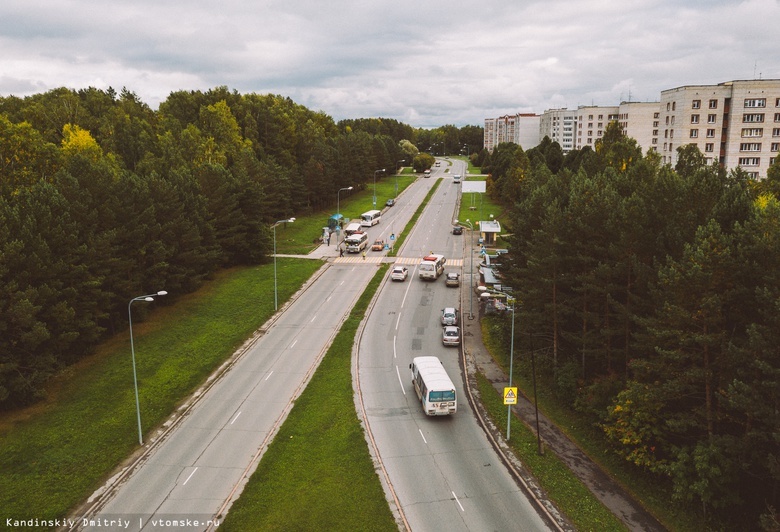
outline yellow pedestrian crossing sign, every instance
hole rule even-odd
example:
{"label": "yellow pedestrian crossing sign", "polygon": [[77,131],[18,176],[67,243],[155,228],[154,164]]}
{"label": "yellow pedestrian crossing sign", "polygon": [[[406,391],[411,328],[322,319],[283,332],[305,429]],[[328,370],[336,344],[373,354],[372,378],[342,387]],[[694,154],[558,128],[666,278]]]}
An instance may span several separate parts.
{"label": "yellow pedestrian crossing sign", "polygon": [[503,396],[504,400],[504,405],[512,405],[517,404],[517,387],[505,387]]}

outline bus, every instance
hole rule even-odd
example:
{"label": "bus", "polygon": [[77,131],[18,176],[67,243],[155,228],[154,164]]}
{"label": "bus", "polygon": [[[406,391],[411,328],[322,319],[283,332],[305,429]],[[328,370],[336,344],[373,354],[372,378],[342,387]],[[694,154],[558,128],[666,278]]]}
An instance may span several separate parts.
{"label": "bus", "polygon": [[446,262],[446,258],[440,254],[431,254],[423,258],[419,266],[418,271],[419,278],[422,280],[430,280],[435,281],[444,271],[444,266]]}
{"label": "bus", "polygon": [[361,215],[361,225],[368,227],[375,225],[379,223],[381,219],[381,210],[372,210],[366,212]]}
{"label": "bus", "polygon": [[368,234],[361,232],[356,232],[345,239],[345,243],[346,251],[350,253],[358,253],[365,249],[368,245]]}
{"label": "bus", "polygon": [[434,356],[422,356],[414,358],[410,365],[413,386],[421,402],[424,413],[429,416],[448,415],[456,413],[457,409],[457,402],[455,386],[449,377],[440,360]]}

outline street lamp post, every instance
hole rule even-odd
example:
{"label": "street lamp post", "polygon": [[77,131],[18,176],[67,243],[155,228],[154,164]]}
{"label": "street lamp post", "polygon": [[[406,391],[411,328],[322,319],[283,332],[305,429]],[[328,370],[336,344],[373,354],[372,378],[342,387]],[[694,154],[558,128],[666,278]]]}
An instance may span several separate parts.
{"label": "street lamp post", "polygon": [[379,169],[381,170],[376,170],[374,173],[373,194],[373,204],[374,208],[375,208],[377,204],[376,187],[376,178],[377,174],[381,172],[385,172],[385,169]]}
{"label": "street lamp post", "polygon": [[475,289],[473,285],[473,278],[474,274],[473,265],[473,257],[474,253],[473,246],[473,226],[469,219],[465,221],[469,226],[470,230],[469,237],[470,242],[469,244],[470,262],[471,260],[470,273],[470,314],[469,319],[473,319],[473,293]]}
{"label": "street lamp post", "polygon": [[[512,319],[511,331],[510,348],[510,360],[509,383],[509,387],[512,388],[513,374],[513,361],[514,339],[515,313],[515,301],[513,298],[508,298],[507,302],[509,303],[511,299]],[[508,405],[507,426],[507,442],[510,438],[511,406],[511,404]]]}
{"label": "street lamp post", "polygon": [[340,214],[340,192],[343,191],[348,191],[353,189],[353,185],[348,187],[342,188],[338,190],[337,195],[337,214]]}
{"label": "street lamp post", "polygon": [[133,371],[135,399],[137,414],[138,433],[139,439],[139,445],[143,445],[143,439],[140,412],[140,406],[137,377],[136,365],[134,351],[134,344],[132,326],[131,306],[133,302],[140,301],[153,302],[155,296],[162,296],[167,295],[167,291],[159,291],[155,293],[136,297],[130,300],[128,304],[128,313],[131,349],[131,355]]}
{"label": "street lamp post", "polygon": [[278,221],[273,224],[273,244],[274,266],[274,293],[275,311],[278,310],[278,301],[277,278],[277,271],[276,248],[276,228],[278,224],[287,222],[291,223],[295,221],[295,217],[287,219]]}

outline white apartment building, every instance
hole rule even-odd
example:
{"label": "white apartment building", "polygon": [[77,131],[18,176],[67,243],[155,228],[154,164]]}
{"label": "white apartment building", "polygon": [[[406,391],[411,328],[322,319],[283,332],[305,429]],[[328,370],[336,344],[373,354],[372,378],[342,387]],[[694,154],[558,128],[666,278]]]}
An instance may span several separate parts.
{"label": "white apartment building", "polygon": [[569,152],[575,148],[575,133],[577,118],[577,111],[569,110],[564,108],[547,110],[542,114],[540,121],[539,134],[539,138],[542,139],[547,136],[553,141],[558,143],[565,154]]}
{"label": "white apartment building", "polygon": [[685,86],[662,91],[660,116],[664,137],[659,139],[662,162],[674,165],[677,161],[676,147],[695,143],[710,163],[717,161],[727,168],[741,167],[754,178],[763,178],[780,151],[780,80],[736,80],[715,85]]}
{"label": "white apartment building", "polygon": [[575,149],[581,149],[588,145],[591,148],[595,148],[595,142],[603,136],[604,131],[609,123],[618,120],[619,107],[583,106],[579,106],[576,112],[576,130]]}
{"label": "white apartment building", "polygon": [[505,142],[511,142],[519,145],[524,149],[530,149],[538,145],[540,141],[539,132],[539,115],[521,113],[514,115],[507,115],[497,118],[485,119],[483,143],[484,148],[491,152],[498,144]]}
{"label": "white apartment building", "polygon": [[[636,140],[644,154],[654,148],[661,156],[662,162],[674,166],[677,161],[677,147],[693,143],[705,155],[708,163],[717,162],[730,170],[739,166],[755,178],[763,178],[780,153],[780,79],[764,80],[736,80],[714,85],[690,85],[662,91],[660,102],[623,102],[618,106],[581,106],[575,111],[564,109],[547,110],[540,116],[538,138],[534,146],[545,136],[559,143],[564,153],[587,146],[593,147],[611,121],[617,120],[626,135]],[[495,144],[489,146],[488,122],[501,119],[486,119],[485,146],[490,151]],[[504,141],[517,142],[507,137]]]}

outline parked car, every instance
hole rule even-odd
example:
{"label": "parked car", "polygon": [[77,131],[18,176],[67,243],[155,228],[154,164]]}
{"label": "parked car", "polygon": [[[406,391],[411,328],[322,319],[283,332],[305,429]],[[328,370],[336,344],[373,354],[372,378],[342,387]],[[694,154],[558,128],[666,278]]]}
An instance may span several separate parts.
{"label": "parked car", "polygon": [[452,234],[455,235],[462,235],[463,233],[463,227],[458,225],[454,226],[453,225]]}
{"label": "parked car", "polygon": [[459,273],[454,272],[451,272],[447,273],[445,284],[449,287],[458,287],[459,285]]}
{"label": "parked car", "polygon": [[453,326],[458,324],[458,311],[453,307],[448,307],[443,309],[442,310],[441,321],[442,325],[453,325]]}
{"label": "parked car", "polygon": [[460,334],[459,327],[455,326],[444,326],[442,336],[442,341],[443,345],[448,346],[456,346],[460,345]]}
{"label": "parked car", "polygon": [[394,281],[398,281],[402,282],[405,281],[408,275],[408,269],[403,266],[395,266],[391,273],[391,279]]}
{"label": "parked car", "polygon": [[385,205],[388,207],[391,207],[395,205],[395,199],[391,198],[387,200]]}
{"label": "parked car", "polygon": [[378,240],[375,240],[371,247],[372,252],[373,251],[381,251],[383,250],[385,246],[385,242],[381,239],[376,239]]}

